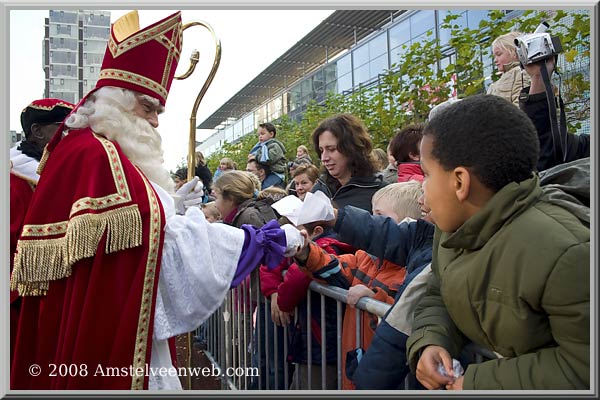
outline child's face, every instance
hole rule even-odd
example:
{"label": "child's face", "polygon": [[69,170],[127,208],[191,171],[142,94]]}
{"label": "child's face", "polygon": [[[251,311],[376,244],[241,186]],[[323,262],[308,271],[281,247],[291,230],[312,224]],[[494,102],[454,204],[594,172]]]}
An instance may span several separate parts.
{"label": "child's face", "polygon": [[464,207],[458,200],[456,194],[456,186],[458,183],[453,171],[445,171],[436,159],[431,154],[434,144],[432,137],[427,135],[422,138],[420,149],[421,157],[421,166],[424,173],[424,180],[422,185],[423,193],[423,205],[430,208],[430,216],[441,230],[445,232],[453,232],[461,226],[466,219]]}
{"label": "child's face", "polygon": [[298,225],[297,228],[300,231],[304,231],[305,233],[306,231],[307,239],[312,241],[315,238],[319,236],[324,233],[324,228],[321,226],[315,226],[312,233],[308,233],[308,230],[302,225]]}
{"label": "child's face", "polygon": [[202,210],[204,214],[207,221],[211,223],[218,221],[218,219],[209,211],[205,209]]}
{"label": "child's face", "polygon": [[388,199],[384,198],[380,198],[372,201],[373,215],[380,215],[392,218],[396,223],[400,222],[402,218],[395,212],[393,211],[392,206]]}
{"label": "child's face", "polygon": [[262,127],[259,127],[257,133],[258,133],[258,137],[260,142],[264,142],[274,137],[274,134],[270,132],[266,131],[268,130]]}
{"label": "child's face", "polygon": [[218,190],[214,190],[215,196],[216,197],[215,201],[215,205],[219,211],[221,215],[224,218],[230,214],[236,206],[233,201],[224,197],[222,193]]}
{"label": "child's face", "polygon": [[426,220],[432,223],[436,223],[435,222],[431,217],[431,210],[429,206],[425,204],[424,196],[423,194],[419,197],[418,201],[419,207],[420,205],[421,215],[422,219]]}

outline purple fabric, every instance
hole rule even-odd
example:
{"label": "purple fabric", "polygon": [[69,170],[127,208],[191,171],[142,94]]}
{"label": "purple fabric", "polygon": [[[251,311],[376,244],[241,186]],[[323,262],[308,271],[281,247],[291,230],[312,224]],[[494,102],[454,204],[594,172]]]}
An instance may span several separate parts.
{"label": "purple fabric", "polygon": [[269,269],[273,269],[277,267],[283,259],[286,248],[286,240],[285,233],[279,226],[276,220],[271,220],[261,228],[257,228],[251,225],[245,224],[241,226],[245,233],[245,240],[235,274],[231,284],[232,288],[237,287],[254,269],[260,265],[266,265]]}

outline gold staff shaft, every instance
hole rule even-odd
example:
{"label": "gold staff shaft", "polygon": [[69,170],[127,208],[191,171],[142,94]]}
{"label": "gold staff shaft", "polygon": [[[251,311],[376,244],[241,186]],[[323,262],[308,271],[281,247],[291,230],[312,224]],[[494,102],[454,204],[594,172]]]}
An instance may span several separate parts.
{"label": "gold staff shaft", "polygon": [[[201,26],[207,29],[211,34],[215,43],[215,55],[213,65],[207,79],[198,94],[194,103],[190,118],[190,127],[188,149],[188,158],[187,162],[188,168],[188,180],[193,179],[195,172],[196,124],[196,119],[197,111],[201,101],[212,82],[219,66],[221,57],[221,44],[214,31],[211,26],[204,22],[200,21],[193,21],[182,26],[182,31],[193,26]],[[196,52],[192,55],[190,67],[184,75],[174,78],[180,80],[185,79],[191,75],[199,58]]]}
{"label": "gold staff shaft", "polygon": [[[212,82],[219,66],[221,57],[221,44],[214,31],[211,26],[204,22],[200,21],[195,21],[182,25],[182,32],[188,28],[194,26],[201,26],[207,29],[211,34],[215,43],[215,55],[213,65],[207,79],[198,94],[194,103],[190,118],[188,150],[188,172],[187,179],[192,180],[195,174],[196,120],[197,111],[201,101]],[[199,59],[199,52],[195,50],[190,57],[190,65],[187,70],[183,75],[174,77],[175,79],[182,80],[188,78],[194,71]],[[188,371],[190,370],[192,361],[192,351],[193,347],[192,332],[188,332],[187,337],[187,344],[188,358],[187,356]],[[191,374],[188,374],[188,390],[192,390],[191,378]]]}

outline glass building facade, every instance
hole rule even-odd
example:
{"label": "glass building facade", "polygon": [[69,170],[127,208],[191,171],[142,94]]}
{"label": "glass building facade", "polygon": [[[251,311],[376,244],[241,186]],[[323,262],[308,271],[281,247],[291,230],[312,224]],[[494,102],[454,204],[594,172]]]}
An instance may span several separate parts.
{"label": "glass building facade", "polygon": [[[380,76],[401,60],[405,51],[403,44],[409,46],[415,43],[439,39],[442,46],[447,45],[450,38],[450,31],[441,28],[443,21],[449,13],[460,15],[454,22],[456,26],[477,29],[481,20],[487,19],[488,10],[453,10],[417,10],[404,13],[400,18],[391,22],[378,32],[372,34],[346,51],[293,84],[287,89],[251,112],[238,118],[230,118],[222,129],[218,130],[197,148],[206,156],[216,151],[227,142],[232,142],[244,135],[255,131],[259,123],[276,120],[284,113],[297,121],[302,120],[302,115],[310,101],[322,102],[328,92],[339,93],[347,93],[361,86],[376,85]],[[486,88],[492,82],[491,77],[494,71],[491,50],[482,55],[483,59],[485,82]],[[452,50],[449,45],[443,59],[439,60],[438,67],[443,68],[456,60]],[[505,10],[507,19],[520,15],[522,11]],[[587,69],[589,75],[589,59],[586,65],[585,61],[580,65],[571,67]]]}
{"label": "glass building facade", "polygon": [[96,84],[110,33],[110,12],[97,10],[90,11],[82,10],[49,10],[49,16],[45,21],[45,35],[43,43],[43,66],[45,73],[45,87],[44,96],[62,99],[76,104]]}

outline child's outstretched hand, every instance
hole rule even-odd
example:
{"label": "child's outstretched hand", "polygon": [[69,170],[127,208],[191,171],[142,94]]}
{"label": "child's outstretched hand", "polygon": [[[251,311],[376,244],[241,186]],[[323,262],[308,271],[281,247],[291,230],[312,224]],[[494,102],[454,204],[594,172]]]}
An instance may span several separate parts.
{"label": "child's outstretched hand", "polygon": [[362,297],[373,297],[376,293],[364,285],[360,284],[349,288],[347,296],[347,303],[353,308]]}

